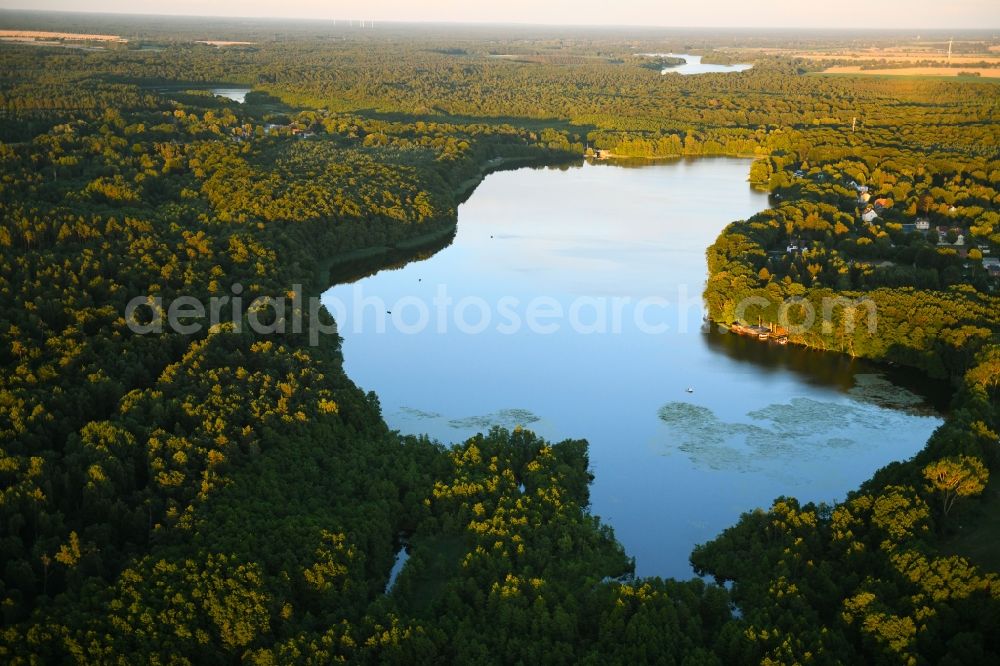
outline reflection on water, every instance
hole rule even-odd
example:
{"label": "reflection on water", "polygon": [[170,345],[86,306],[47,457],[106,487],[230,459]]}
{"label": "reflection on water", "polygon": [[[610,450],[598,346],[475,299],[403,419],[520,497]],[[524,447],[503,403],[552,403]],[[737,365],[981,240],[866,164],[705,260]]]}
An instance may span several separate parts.
{"label": "reflection on water", "polygon": [[[328,306],[343,305],[337,321],[344,340],[345,371],[364,389],[377,391],[390,427],[448,442],[460,441],[493,425],[526,426],[548,439],[587,438],[593,474],[591,510],[612,526],[629,553],[637,558],[637,574],[690,577],[690,549],[735,522],[743,511],[769,504],[778,495],[794,495],[806,501],[837,501],[885,464],[914,455],[941,420],[933,413],[939,397],[894,372],[842,356],[780,346],[703,329],[701,294],[706,276],[705,251],[728,221],[745,218],[768,205],[766,196],[747,186],[749,160],[715,158],[659,163],[638,168],[585,164],[574,168],[517,170],[490,175],[460,208],[455,241],[422,261],[407,263],[401,255],[390,258],[393,268],[333,288],[323,296]],[[644,331],[628,317],[620,331],[584,332],[567,324],[545,333],[522,326],[498,331],[500,299],[517,299],[516,314],[525,321],[528,303],[542,296],[568,312],[575,302],[607,303],[614,299],[667,298],[667,306],[648,308],[648,319],[665,327]],[[492,307],[490,324],[474,334],[450,325],[440,328],[433,300],[443,287],[451,301],[446,324],[461,302],[481,301]],[[428,327],[403,331],[396,323],[413,324],[420,301],[429,307]],[[355,298],[384,300],[386,306],[355,310]],[[351,276],[365,275],[373,267],[361,261]],[[593,324],[597,311],[587,308],[581,318]]]}
{"label": "reflection on water", "polygon": [[862,401],[892,409],[903,409],[915,414],[927,415],[946,411],[951,397],[951,389],[947,382],[928,379],[919,372],[909,369],[883,366],[845,355],[825,353],[794,345],[782,346],[771,343],[762,343],[751,337],[730,334],[714,328],[705,327],[702,339],[709,349],[734,361],[749,364],[757,372],[791,372],[798,376],[801,381],[818,386],[836,387]]}
{"label": "reflection on water", "polygon": [[[931,414],[935,411],[928,400],[914,393],[903,386],[893,383],[884,374],[876,373],[859,374],[854,377],[855,385],[848,390],[849,394],[860,401],[870,403],[891,409],[926,415]],[[932,383],[930,385],[936,388],[936,398],[940,401],[947,395],[947,386],[942,383]]]}

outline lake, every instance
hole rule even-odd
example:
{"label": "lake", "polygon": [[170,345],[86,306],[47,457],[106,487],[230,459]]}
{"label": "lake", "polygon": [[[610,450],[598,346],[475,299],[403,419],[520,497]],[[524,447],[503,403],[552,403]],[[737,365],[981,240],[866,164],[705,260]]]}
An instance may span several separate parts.
{"label": "lake", "polygon": [[458,442],[493,425],[528,427],[549,439],[584,438],[590,442],[592,511],[612,526],[641,574],[690,578],[689,552],[756,507],[767,507],[776,496],[793,495],[805,501],[836,501],[889,461],[906,459],[920,449],[941,418],[904,376],[889,376],[879,367],[842,356],[760,342],[717,331],[703,322],[701,295],[706,277],[705,250],[730,220],[742,219],[768,206],[767,196],[748,187],[749,159],[709,158],[649,164],[633,168],[611,163],[500,172],[488,176],[458,211],[458,231],[452,244],[426,259],[328,290],[322,298],[340,324],[347,373],[361,387],[378,393],[387,423],[405,433],[426,433],[443,442]]}
{"label": "lake", "polygon": [[212,94],[229,99],[238,103],[244,103],[246,95],[250,92],[250,88],[221,87],[211,89]]}
{"label": "lake", "polygon": [[663,68],[660,74],[677,73],[683,75],[690,75],[712,73],[741,72],[751,69],[753,65],[744,63],[728,65],[718,64],[708,64],[702,63],[702,56],[682,53],[653,53],[649,54],[641,54],[646,56],[684,58],[686,62],[681,65]]}

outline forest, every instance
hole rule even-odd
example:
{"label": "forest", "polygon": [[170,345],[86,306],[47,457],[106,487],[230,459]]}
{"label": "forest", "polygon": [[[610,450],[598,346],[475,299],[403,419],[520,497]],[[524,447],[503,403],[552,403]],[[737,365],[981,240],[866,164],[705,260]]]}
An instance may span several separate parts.
{"label": "forest", "polygon": [[[993,82],[822,76],[803,60],[757,54],[753,69],[738,74],[666,75],[634,53],[697,50],[722,61],[743,36],[613,31],[558,35],[531,28],[507,37],[484,28],[356,32],[312,26],[91,17],[9,13],[11,27],[121,34],[127,42],[76,47],[0,42],[0,656],[5,663],[200,663],[983,664],[1000,661],[1000,557],[995,530],[1000,459],[1000,279],[989,260],[1000,255],[1000,100]],[[299,284],[318,295],[359,259],[377,261],[453,234],[457,207],[491,169],[578,162],[599,148],[620,157],[755,156],[748,180],[771,194],[771,208],[729,225],[707,252],[706,305],[714,321],[781,317],[773,308],[736,312],[741,299],[840,299],[834,326],[802,326],[790,342],[914,368],[952,382],[955,394],[946,420],[915,458],[890,464],[837,505],[810,505],[782,496],[693,551],[691,580],[641,578],[610,527],[589,512],[590,469],[586,441],[547,442],[528,431],[495,429],[453,446],[391,431],[382,419],[378,395],[362,392],[345,373],[335,335],[314,347],[303,333],[263,336],[244,325],[249,312],[197,334],[136,335],[123,314],[133,296],[216,296],[277,297]],[[879,308],[878,330],[846,324],[861,317],[865,297]],[[411,558],[390,591],[386,588],[396,551],[405,545]],[[210,94],[220,84],[251,88],[243,104]],[[971,554],[961,546],[976,537],[990,545]],[[249,44],[213,47],[206,39],[241,40]]]}

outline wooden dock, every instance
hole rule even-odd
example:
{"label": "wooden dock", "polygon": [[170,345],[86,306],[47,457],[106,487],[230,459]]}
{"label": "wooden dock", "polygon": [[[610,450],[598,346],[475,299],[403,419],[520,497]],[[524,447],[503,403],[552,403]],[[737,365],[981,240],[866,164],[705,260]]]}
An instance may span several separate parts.
{"label": "wooden dock", "polygon": [[770,323],[766,326],[759,322],[757,325],[750,325],[735,321],[729,325],[729,330],[733,333],[750,337],[754,337],[763,342],[772,341],[783,345],[788,343],[788,335],[786,330],[779,326]]}

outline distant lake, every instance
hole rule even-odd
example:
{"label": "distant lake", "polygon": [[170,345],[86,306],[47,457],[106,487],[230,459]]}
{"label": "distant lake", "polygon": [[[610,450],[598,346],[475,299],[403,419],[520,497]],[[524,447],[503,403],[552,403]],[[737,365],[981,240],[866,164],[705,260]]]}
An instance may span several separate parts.
{"label": "distant lake", "polygon": [[328,290],[322,299],[339,318],[347,373],[361,388],[378,393],[387,423],[405,433],[426,433],[443,442],[458,442],[493,425],[524,426],[549,439],[584,438],[590,442],[592,512],[611,525],[642,574],[690,578],[689,554],[694,545],[711,539],[746,511],[768,506],[777,495],[793,495],[805,501],[837,501],[884,464],[916,454],[942,419],[904,376],[889,375],[877,366],[842,356],[760,342],[711,329],[703,321],[701,295],[706,277],[705,250],[729,221],[744,218],[768,206],[767,197],[747,186],[749,160],[708,157],[627,168],[611,163],[501,172],[488,176],[459,211],[455,242],[426,259]]}
{"label": "distant lake", "polygon": [[239,88],[226,87],[222,88],[215,88],[211,89],[212,94],[218,96],[227,98],[241,104],[244,103],[246,95],[250,92],[251,88]]}
{"label": "distant lake", "polygon": [[642,54],[648,56],[655,56],[681,58],[686,60],[685,64],[663,68],[660,74],[676,73],[687,75],[710,73],[742,72],[752,68],[753,64],[735,64],[731,65],[713,64],[702,64],[702,56],[689,54],[677,53],[657,53],[653,54]]}

